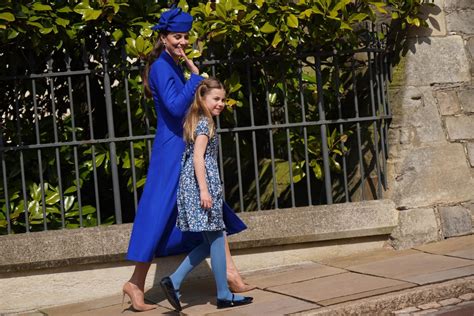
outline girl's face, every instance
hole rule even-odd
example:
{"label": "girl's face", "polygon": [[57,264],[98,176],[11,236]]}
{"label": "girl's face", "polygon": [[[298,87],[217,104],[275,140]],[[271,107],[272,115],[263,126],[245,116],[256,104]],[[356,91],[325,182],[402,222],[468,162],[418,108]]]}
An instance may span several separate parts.
{"label": "girl's face", "polygon": [[189,37],[188,33],[169,32],[166,36],[162,36],[162,40],[165,46],[165,49],[171,57],[172,57],[176,60],[183,56],[185,50],[189,44]]}
{"label": "girl's face", "polygon": [[203,101],[205,106],[206,106],[212,115],[213,116],[217,116],[221,113],[225,106],[225,90],[221,89],[211,89],[204,97]]}

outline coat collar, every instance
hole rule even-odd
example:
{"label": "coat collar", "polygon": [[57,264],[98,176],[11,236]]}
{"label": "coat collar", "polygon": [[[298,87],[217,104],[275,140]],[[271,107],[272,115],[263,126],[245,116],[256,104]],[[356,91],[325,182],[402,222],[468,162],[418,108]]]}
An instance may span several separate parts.
{"label": "coat collar", "polygon": [[180,65],[176,63],[174,59],[170,56],[164,49],[160,55],[160,59],[161,58],[169,64],[171,65],[171,66],[179,76],[184,83],[186,81],[184,77],[183,71]]}

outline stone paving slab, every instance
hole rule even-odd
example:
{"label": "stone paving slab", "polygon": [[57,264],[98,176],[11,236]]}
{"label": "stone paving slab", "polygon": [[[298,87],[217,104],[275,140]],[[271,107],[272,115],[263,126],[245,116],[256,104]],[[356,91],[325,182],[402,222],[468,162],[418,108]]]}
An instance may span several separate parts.
{"label": "stone paving slab", "polygon": [[[250,276],[246,278],[248,283],[256,286],[261,289],[287,284],[299,282],[322,277],[346,272],[345,270],[316,263],[308,263],[303,265],[293,266],[283,269],[270,270],[265,272]],[[274,277],[276,273],[279,277]]]}
{"label": "stone paving slab", "polygon": [[405,256],[419,253],[418,251],[410,249],[397,251],[393,249],[389,248],[390,249],[382,249],[371,251],[364,252],[362,256],[360,253],[347,256],[332,258],[325,259],[320,261],[326,265],[344,269],[352,266],[366,264],[388,259],[396,257],[403,257]]}
{"label": "stone paving slab", "polygon": [[469,275],[474,275],[474,264],[469,266],[463,267],[441,271],[433,273],[424,274],[417,276],[412,276],[409,278],[411,282],[419,284],[427,284],[446,280],[458,278],[463,277]]}
{"label": "stone paving slab", "polygon": [[406,282],[381,278],[377,277],[364,275],[356,273],[347,272],[340,274],[319,278],[301,282],[277,286],[268,288],[268,290],[311,301],[323,306],[366,297],[398,290],[415,286],[413,284]]}
{"label": "stone paving slab", "polygon": [[[470,260],[455,258],[432,254],[419,253],[409,255],[400,257],[395,257],[371,263],[351,266],[347,267],[348,270],[355,271],[361,273],[373,275],[422,284],[426,284],[435,281],[441,281],[453,278],[448,270],[469,266],[474,263]],[[473,274],[466,271],[466,274],[456,276],[456,278]]]}
{"label": "stone paving slab", "polygon": [[452,256],[457,257],[474,260],[474,235],[465,236],[456,238],[451,238],[440,242],[427,244],[415,247],[415,249],[426,252],[435,254]]}
{"label": "stone paving slab", "polygon": [[227,315],[231,316],[244,315],[252,316],[257,315],[266,315],[273,316],[286,315],[307,310],[319,308],[319,305],[301,300],[288,296],[270,292],[262,291],[255,291],[254,296],[254,302],[249,305],[236,308],[226,309],[207,314],[205,315],[217,315],[215,316]]}

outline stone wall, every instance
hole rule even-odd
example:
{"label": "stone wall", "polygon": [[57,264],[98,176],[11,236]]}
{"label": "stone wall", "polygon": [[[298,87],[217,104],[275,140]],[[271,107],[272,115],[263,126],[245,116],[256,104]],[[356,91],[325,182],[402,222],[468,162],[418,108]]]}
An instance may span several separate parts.
{"label": "stone wall", "polygon": [[401,61],[395,70],[393,84],[390,90],[390,98],[393,111],[393,119],[390,130],[389,183],[388,197],[394,201],[399,211],[399,227],[391,234],[391,243],[396,248],[406,248],[414,245],[471,233],[474,213],[474,18],[474,0],[435,0],[436,7],[426,8],[430,28],[410,30]]}

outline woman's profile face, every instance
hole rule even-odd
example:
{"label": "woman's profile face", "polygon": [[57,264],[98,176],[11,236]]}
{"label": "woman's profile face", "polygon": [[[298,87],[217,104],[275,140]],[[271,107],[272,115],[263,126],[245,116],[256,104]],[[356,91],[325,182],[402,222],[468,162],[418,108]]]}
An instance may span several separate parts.
{"label": "woman's profile face", "polygon": [[172,58],[177,59],[183,56],[185,50],[189,44],[189,35],[187,32],[181,33],[183,32],[171,32],[161,38],[165,46],[165,49]]}

